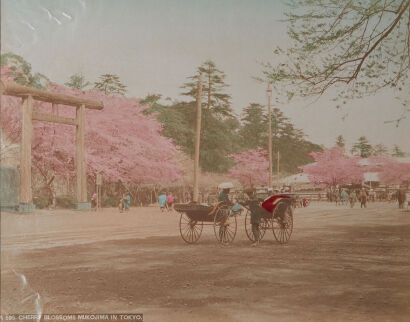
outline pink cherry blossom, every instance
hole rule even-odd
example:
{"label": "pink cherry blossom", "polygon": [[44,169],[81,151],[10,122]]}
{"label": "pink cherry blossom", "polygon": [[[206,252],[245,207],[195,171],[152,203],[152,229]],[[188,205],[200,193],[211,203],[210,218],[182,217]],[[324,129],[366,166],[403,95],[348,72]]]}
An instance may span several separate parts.
{"label": "pink cherry blossom", "polygon": [[306,175],[307,173],[310,182],[323,183],[334,186],[334,185],[341,184],[362,183],[364,170],[359,163],[360,157],[349,157],[345,155],[343,149],[339,147],[336,147],[319,152],[311,152],[310,154],[317,162],[300,167]]}
{"label": "pink cherry blossom", "polygon": [[269,164],[267,151],[262,149],[256,149],[254,150],[250,150],[236,154],[230,155],[230,157],[237,163],[228,173],[229,178],[237,179],[243,186],[253,187],[259,185],[267,185],[269,181]]}
{"label": "pink cherry blossom", "polygon": [[[84,91],[50,83],[47,90],[68,95],[104,102],[104,109],[100,111],[86,109],[86,148],[88,175],[93,176],[98,172],[103,172],[104,180],[140,183],[169,182],[180,180],[183,176],[182,167],[175,158],[178,148],[173,144],[172,140],[161,135],[162,126],[153,115],[148,116],[142,113],[148,106],[142,106],[138,99],[119,96],[108,96],[96,90]],[[40,171],[52,171],[57,175],[65,177],[75,175],[75,130],[73,126],[33,121],[34,135],[32,148],[33,166]],[[1,125],[3,134],[15,143],[20,143],[21,131],[21,99],[9,96],[2,96]],[[58,105],[58,112],[60,116],[75,118],[75,107]],[[45,113],[51,113],[51,104],[37,101],[34,104],[34,111]],[[10,79],[7,69],[2,67],[2,78]]]}

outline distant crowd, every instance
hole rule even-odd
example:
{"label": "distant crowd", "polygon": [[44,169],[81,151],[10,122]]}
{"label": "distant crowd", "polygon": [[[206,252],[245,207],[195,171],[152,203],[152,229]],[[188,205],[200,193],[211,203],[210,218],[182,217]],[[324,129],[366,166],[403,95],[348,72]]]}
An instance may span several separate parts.
{"label": "distant crowd", "polygon": [[356,202],[360,202],[361,208],[366,208],[368,202],[382,201],[386,201],[390,203],[398,202],[400,208],[404,208],[407,197],[405,188],[401,188],[394,191],[377,191],[377,192],[373,189],[368,189],[364,188],[358,189],[352,189],[342,188],[328,189],[326,194],[328,202],[334,202],[338,205],[344,205],[350,203],[350,206],[353,208]]}
{"label": "distant crowd", "polygon": [[[361,188],[330,188],[324,192],[316,194],[312,193],[301,193],[302,196],[296,197],[296,207],[307,207],[312,200],[334,202],[337,206],[342,205],[349,205],[353,208],[356,204],[360,204],[360,208],[366,208],[369,202],[384,201],[391,203],[398,203],[400,208],[405,208],[407,199],[406,189],[402,188],[397,190],[381,191],[363,187]],[[183,191],[161,190],[156,193],[154,191],[146,193],[152,196],[146,204],[141,204],[138,199],[133,201],[133,195],[128,191],[121,193],[118,199],[118,207],[121,212],[129,210],[131,204],[139,206],[148,206],[149,204],[158,203],[162,211],[172,211],[175,203],[187,203],[192,201],[193,197],[191,190],[188,188]],[[211,205],[217,203],[220,191],[214,189],[200,191],[198,203]],[[294,193],[284,188],[280,190],[267,190],[266,192],[257,194],[259,199],[264,199],[271,195],[279,193]],[[246,199],[244,191],[240,190],[235,190],[230,193],[231,200],[241,200]],[[91,199],[93,208],[96,204],[94,194]]]}

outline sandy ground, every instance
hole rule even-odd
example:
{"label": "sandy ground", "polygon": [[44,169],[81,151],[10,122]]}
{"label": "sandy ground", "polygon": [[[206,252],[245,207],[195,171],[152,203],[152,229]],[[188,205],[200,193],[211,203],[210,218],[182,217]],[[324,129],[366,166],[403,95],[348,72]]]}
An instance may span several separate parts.
{"label": "sandy ground", "polygon": [[295,210],[293,235],[288,245],[277,244],[269,231],[259,248],[251,247],[244,231],[244,217],[238,217],[238,233],[233,245],[221,246],[216,242],[212,227],[204,227],[201,239],[197,245],[186,245],[179,236],[179,215],[175,213],[162,213],[156,208],[134,208],[129,212],[120,215],[115,209],[105,209],[101,212],[45,211],[22,215],[3,213],[1,219],[1,308],[3,313],[112,313],[117,312],[144,313],[144,321],[330,321],[410,321],[410,211],[398,210],[395,204],[371,203],[367,209],[350,208],[322,203]]}

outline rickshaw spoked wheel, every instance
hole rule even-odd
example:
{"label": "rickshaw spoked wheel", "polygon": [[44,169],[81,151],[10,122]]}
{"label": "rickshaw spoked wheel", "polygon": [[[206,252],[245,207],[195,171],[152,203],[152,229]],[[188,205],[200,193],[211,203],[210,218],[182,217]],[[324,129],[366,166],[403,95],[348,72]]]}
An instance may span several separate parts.
{"label": "rickshaw spoked wheel", "polygon": [[192,220],[189,216],[184,213],[181,213],[179,225],[181,237],[186,243],[191,244],[196,243],[199,239],[201,235],[203,227],[203,222],[201,221],[196,221]]}
{"label": "rickshaw spoked wheel", "polygon": [[272,222],[272,227],[273,233],[275,238],[279,243],[284,244],[288,242],[291,236],[293,229],[293,210],[291,205],[283,202],[280,202],[277,206],[274,212]]}

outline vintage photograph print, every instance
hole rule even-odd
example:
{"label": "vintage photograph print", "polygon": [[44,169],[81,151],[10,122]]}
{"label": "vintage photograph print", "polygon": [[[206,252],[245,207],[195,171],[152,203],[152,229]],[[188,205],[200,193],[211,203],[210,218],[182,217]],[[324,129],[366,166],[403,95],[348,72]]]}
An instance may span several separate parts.
{"label": "vintage photograph print", "polygon": [[1,0],[0,212],[1,239],[0,321],[137,321],[141,322],[410,321],[410,0]]}

